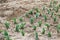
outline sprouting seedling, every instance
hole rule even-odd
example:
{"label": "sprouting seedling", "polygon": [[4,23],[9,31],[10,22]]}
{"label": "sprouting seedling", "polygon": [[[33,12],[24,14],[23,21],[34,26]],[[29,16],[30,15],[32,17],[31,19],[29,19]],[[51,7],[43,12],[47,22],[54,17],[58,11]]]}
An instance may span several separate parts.
{"label": "sprouting seedling", "polygon": [[33,10],[31,10],[27,13],[30,14],[32,15],[33,14]]}
{"label": "sprouting seedling", "polygon": [[41,26],[42,25],[42,21],[38,21],[38,25]]}
{"label": "sprouting seedling", "polygon": [[17,18],[13,18],[14,25],[15,24],[17,24],[16,19]]}
{"label": "sprouting seedling", "polygon": [[45,10],[45,6],[43,6],[43,10]]}
{"label": "sprouting seedling", "polygon": [[39,13],[36,13],[36,18],[40,17],[39,16]]}
{"label": "sprouting seedling", "polygon": [[55,23],[57,21],[57,19],[55,15],[53,19]]}
{"label": "sprouting seedling", "polygon": [[54,13],[55,12],[51,12],[51,17],[53,17]]}
{"label": "sprouting seedling", "polygon": [[10,39],[9,35],[8,37],[7,35],[6,40],[13,40],[11,39]]}
{"label": "sprouting seedling", "polygon": [[58,24],[56,28],[57,28],[57,33],[59,33],[60,29],[60,24]]}
{"label": "sprouting seedling", "polygon": [[21,23],[23,20],[23,18],[21,17],[19,19]]}
{"label": "sprouting seedling", "polygon": [[45,23],[47,20],[47,16],[46,15],[42,15],[44,16]]}
{"label": "sprouting seedling", "polygon": [[4,31],[2,30],[0,30],[0,33]]}
{"label": "sprouting seedling", "polygon": [[35,8],[36,12],[40,13],[38,12],[40,12],[38,8],[37,7]]}
{"label": "sprouting seedling", "polygon": [[48,37],[51,37],[51,32],[48,32]]}
{"label": "sprouting seedling", "polygon": [[60,8],[60,3],[59,6]]}
{"label": "sprouting seedling", "polygon": [[57,4],[57,1],[55,0],[53,2],[53,4]]}
{"label": "sprouting seedling", "polygon": [[9,28],[10,24],[9,22],[5,22],[5,25],[7,29]]}
{"label": "sprouting seedling", "polygon": [[45,28],[42,29],[42,34],[45,34]]}
{"label": "sprouting seedling", "polygon": [[38,35],[37,31],[36,33],[35,31],[35,40],[39,40]]}
{"label": "sprouting seedling", "polygon": [[36,30],[36,26],[35,25],[31,27],[33,27],[33,30]]}
{"label": "sprouting seedling", "polygon": [[58,14],[58,15],[60,19],[60,14]]}
{"label": "sprouting seedling", "polygon": [[46,23],[45,26],[47,26],[48,30],[49,30],[50,26],[50,24]]}
{"label": "sprouting seedling", "polygon": [[8,32],[5,30],[4,33],[5,38],[7,36],[9,36]]}
{"label": "sprouting seedling", "polygon": [[27,17],[29,17],[29,14],[27,13],[24,15]]}
{"label": "sprouting seedling", "polygon": [[20,25],[20,29],[24,29],[24,27],[26,23],[21,23]]}
{"label": "sprouting seedling", "polygon": [[52,7],[52,0],[50,3],[50,7]]}
{"label": "sprouting seedling", "polygon": [[25,34],[25,33],[22,29],[21,32],[22,36],[26,35]]}
{"label": "sprouting seedling", "polygon": [[48,14],[50,14],[50,9],[47,9]]}
{"label": "sprouting seedling", "polygon": [[31,17],[30,19],[30,23],[33,24],[34,22],[34,18]]}
{"label": "sprouting seedling", "polygon": [[16,24],[16,26],[15,31],[18,32],[19,32],[19,24]]}

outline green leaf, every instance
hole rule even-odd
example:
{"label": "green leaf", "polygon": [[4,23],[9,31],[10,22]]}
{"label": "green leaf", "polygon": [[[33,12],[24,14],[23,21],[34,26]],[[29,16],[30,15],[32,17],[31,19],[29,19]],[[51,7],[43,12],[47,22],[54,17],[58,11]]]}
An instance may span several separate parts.
{"label": "green leaf", "polygon": [[36,18],[40,17],[39,16],[39,13],[36,13]]}
{"label": "green leaf", "polygon": [[45,34],[45,28],[42,29],[42,34]]}
{"label": "green leaf", "polygon": [[43,15],[45,22],[47,21],[47,16],[45,15]]}
{"label": "green leaf", "polygon": [[48,37],[51,37],[51,32],[48,32]]}
{"label": "green leaf", "polygon": [[15,24],[17,24],[16,19],[17,18],[13,18],[14,25]]}
{"label": "green leaf", "polygon": [[42,25],[42,21],[38,21],[38,25],[41,26]]}
{"label": "green leaf", "polygon": [[31,27],[33,27],[33,30],[36,30],[36,26],[35,25]]}
{"label": "green leaf", "polygon": [[34,22],[34,18],[31,17],[30,19],[30,23],[33,24]]}
{"label": "green leaf", "polygon": [[25,33],[22,29],[21,32],[22,36],[26,35],[25,34]]}
{"label": "green leaf", "polygon": [[55,23],[57,20],[56,16],[53,16],[55,17],[53,18]]}
{"label": "green leaf", "polygon": [[19,19],[21,23],[23,20],[23,18],[21,17]]}
{"label": "green leaf", "polygon": [[9,28],[10,24],[9,22],[5,22],[5,25],[7,29]]}
{"label": "green leaf", "polygon": [[31,10],[27,13],[30,14],[32,15],[33,14],[33,10]]}

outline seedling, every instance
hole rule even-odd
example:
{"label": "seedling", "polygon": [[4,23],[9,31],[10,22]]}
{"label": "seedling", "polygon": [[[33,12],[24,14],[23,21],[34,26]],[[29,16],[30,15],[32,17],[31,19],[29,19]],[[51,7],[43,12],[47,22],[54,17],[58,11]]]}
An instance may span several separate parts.
{"label": "seedling", "polygon": [[39,40],[38,35],[37,31],[36,33],[35,31],[35,40]]}
{"label": "seedling", "polygon": [[37,7],[35,8],[36,12],[40,13],[38,12],[40,12],[38,8]]}
{"label": "seedling", "polygon": [[9,22],[5,22],[5,25],[7,29],[9,28],[10,24]]}
{"label": "seedling", "polygon": [[19,32],[19,24],[17,24],[15,30],[17,32]]}
{"label": "seedling", "polygon": [[36,26],[32,26],[34,31],[35,29],[36,31]]}
{"label": "seedling", "polygon": [[29,17],[29,14],[27,13],[24,15],[27,17]]}
{"label": "seedling", "polygon": [[13,40],[11,39],[10,39],[9,35],[8,37],[7,35],[6,40]]}
{"label": "seedling", "polygon": [[36,18],[40,17],[39,16],[39,13],[36,13]]}
{"label": "seedling", "polygon": [[54,13],[55,12],[51,12],[51,17],[53,17]]}
{"label": "seedling", "polygon": [[46,23],[45,26],[47,26],[48,31],[50,27],[50,24]]}
{"label": "seedling", "polygon": [[51,37],[51,32],[48,32],[48,37]]}
{"label": "seedling", "polygon": [[20,25],[20,29],[24,29],[24,27],[26,23],[21,23]]}
{"label": "seedling", "polygon": [[50,9],[47,10],[48,14],[50,14]]}
{"label": "seedling", "polygon": [[21,32],[22,36],[26,35],[25,34],[25,33],[22,29]]}
{"label": "seedling", "polygon": [[57,21],[57,19],[55,15],[53,19],[55,23]]}
{"label": "seedling", "polygon": [[33,24],[34,22],[34,18],[31,17],[30,19],[30,23]]}
{"label": "seedling", "polygon": [[15,24],[17,24],[16,19],[17,18],[13,18],[14,25]]}
{"label": "seedling", "polygon": [[30,14],[32,15],[33,14],[33,10],[31,10],[27,13]]}
{"label": "seedling", "polygon": [[21,23],[23,20],[23,18],[21,17],[19,19]]}
{"label": "seedling", "polygon": [[52,0],[50,3],[50,7],[52,7]]}
{"label": "seedling", "polygon": [[38,25],[41,26],[42,25],[42,21],[38,21]]}
{"label": "seedling", "polygon": [[4,33],[5,38],[7,36],[9,36],[8,32],[5,30]]}
{"label": "seedling", "polygon": [[60,24],[58,24],[57,27],[57,33],[59,33],[60,29]]}
{"label": "seedling", "polygon": [[42,15],[44,16],[45,23],[47,20],[47,16],[46,15]]}
{"label": "seedling", "polygon": [[43,12],[45,10],[45,6],[43,6]]}
{"label": "seedling", "polygon": [[42,34],[45,34],[45,28],[42,29]]}

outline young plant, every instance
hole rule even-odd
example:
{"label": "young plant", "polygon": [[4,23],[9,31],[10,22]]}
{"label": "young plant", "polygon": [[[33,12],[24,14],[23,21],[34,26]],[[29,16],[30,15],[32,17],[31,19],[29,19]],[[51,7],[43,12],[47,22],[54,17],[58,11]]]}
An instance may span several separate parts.
{"label": "young plant", "polygon": [[55,15],[53,19],[55,23],[57,21],[57,19]]}
{"label": "young plant", "polygon": [[39,13],[36,13],[36,18],[40,17],[39,16]]}
{"label": "young plant", "polygon": [[30,23],[33,24],[34,22],[34,18],[31,17],[30,19]]}
{"label": "young plant", "polygon": [[53,4],[51,0],[50,5],[50,7],[52,7],[52,3]]}
{"label": "young plant", "polygon": [[25,34],[25,33],[22,29],[21,32],[22,36],[26,35]]}
{"label": "young plant", "polygon": [[48,32],[48,37],[51,37],[51,32]]}
{"label": "young plant", "polygon": [[33,10],[31,10],[27,13],[30,14],[32,15],[33,14]]}
{"label": "young plant", "polygon": [[15,30],[17,32],[19,32],[19,24],[17,24]]}
{"label": "young plant", "polygon": [[35,29],[36,31],[36,26],[32,26],[34,31]]}
{"label": "young plant", "polygon": [[45,10],[45,6],[43,6],[43,12]]}
{"label": "young plant", "polygon": [[23,18],[21,17],[19,19],[21,23],[23,20]]}
{"label": "young plant", "polygon": [[38,12],[40,12],[38,8],[37,7],[35,8],[36,12],[40,13]]}
{"label": "young plant", "polygon": [[42,25],[42,21],[38,21],[38,25],[41,26]]}
{"label": "young plant", "polygon": [[10,24],[9,22],[5,22],[5,25],[7,29],[9,28]]}
{"label": "young plant", "polygon": [[42,34],[45,34],[45,28],[42,29]]}
{"label": "young plant", "polygon": [[24,29],[24,27],[26,23],[21,23],[20,25],[20,29]]}
{"label": "young plant", "polygon": [[51,17],[55,16],[54,15],[54,12],[51,12]]}
{"label": "young plant", "polygon": [[13,18],[14,25],[15,24],[17,24],[16,19],[17,18]]}
{"label": "young plant", "polygon": [[5,40],[11,40],[13,40],[9,38],[11,37],[7,36]]}
{"label": "young plant", "polygon": [[8,32],[5,30],[4,33],[5,38],[7,36],[9,36]]}
{"label": "young plant", "polygon": [[42,15],[44,16],[45,23],[47,20],[47,16],[46,15]]}
{"label": "young plant", "polygon": [[24,15],[27,17],[29,17],[29,14],[27,13]]}
{"label": "young plant", "polygon": [[56,28],[57,28],[57,33],[59,33],[60,29],[60,24],[58,24]]}
{"label": "young plant", "polygon": [[50,27],[50,24],[46,23],[45,26],[47,26],[48,31]]}
{"label": "young plant", "polygon": [[37,31],[36,33],[35,31],[35,40],[39,40],[38,35]]}
{"label": "young plant", "polygon": [[48,14],[50,14],[50,9],[47,9]]}

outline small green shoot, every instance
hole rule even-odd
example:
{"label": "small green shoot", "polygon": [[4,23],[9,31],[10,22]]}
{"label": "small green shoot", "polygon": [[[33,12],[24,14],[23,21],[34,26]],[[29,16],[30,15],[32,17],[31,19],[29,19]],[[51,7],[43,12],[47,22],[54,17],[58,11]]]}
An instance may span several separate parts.
{"label": "small green shoot", "polygon": [[47,21],[47,16],[45,15],[43,15],[45,22]]}
{"label": "small green shoot", "polygon": [[34,22],[34,18],[31,17],[30,19],[30,23],[33,24]]}
{"label": "small green shoot", "polygon": [[27,17],[29,17],[29,14],[27,13],[24,15]]}
{"label": "small green shoot", "polygon": [[15,24],[17,24],[16,19],[17,18],[13,18],[14,25]]}
{"label": "small green shoot", "polygon": [[55,15],[53,19],[55,23],[57,21],[57,19]]}
{"label": "small green shoot", "polygon": [[48,37],[51,37],[51,32],[48,32]]}
{"label": "small green shoot", "polygon": [[26,23],[21,23],[20,25],[20,29],[24,29],[24,27]]}
{"label": "small green shoot", "polygon": [[50,24],[46,23],[45,26],[47,26],[48,31],[50,27]]}
{"label": "small green shoot", "polygon": [[33,30],[36,30],[36,26],[35,25],[31,27],[33,27]]}
{"label": "small green shoot", "polygon": [[19,19],[21,23],[23,20],[23,18],[21,17]]}
{"label": "small green shoot", "polygon": [[35,40],[39,40],[38,35],[37,31],[36,33],[35,31]]}
{"label": "small green shoot", "polygon": [[38,12],[40,12],[38,8],[37,7],[35,8],[36,12],[40,13]]}
{"label": "small green shoot", "polygon": [[15,31],[18,32],[19,32],[19,24],[16,24],[16,26]]}
{"label": "small green shoot", "polygon": [[42,29],[42,34],[45,34],[45,28]]}
{"label": "small green shoot", "polygon": [[22,29],[21,32],[22,36],[26,35],[25,34],[25,33]]}
{"label": "small green shoot", "polygon": [[50,9],[47,10],[48,14],[50,14]]}
{"label": "small green shoot", "polygon": [[4,39],[7,40],[13,40],[9,38],[11,37],[8,36]]}
{"label": "small green shoot", "polygon": [[5,22],[5,25],[7,29],[9,28],[10,24],[9,22]]}
{"label": "small green shoot", "polygon": [[33,14],[33,10],[31,10],[27,13],[30,14],[32,15]]}
{"label": "small green shoot", "polygon": [[42,21],[38,21],[38,25],[41,26],[42,25]]}
{"label": "small green shoot", "polygon": [[45,6],[43,6],[43,12],[45,10]]}
{"label": "small green shoot", "polygon": [[55,16],[54,15],[54,12],[51,12],[51,17]]}
{"label": "small green shoot", "polygon": [[36,13],[36,18],[40,17],[39,16],[39,13]]}

